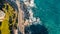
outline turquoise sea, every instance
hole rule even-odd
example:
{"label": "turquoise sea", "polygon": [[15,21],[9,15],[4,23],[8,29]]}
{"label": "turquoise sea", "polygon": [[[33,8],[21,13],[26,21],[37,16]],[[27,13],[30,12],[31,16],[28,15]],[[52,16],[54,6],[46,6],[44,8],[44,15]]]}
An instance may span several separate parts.
{"label": "turquoise sea", "polygon": [[34,15],[35,17],[39,17],[44,25],[48,30],[49,34],[60,34],[60,0],[35,0],[35,3],[37,8],[33,8]]}

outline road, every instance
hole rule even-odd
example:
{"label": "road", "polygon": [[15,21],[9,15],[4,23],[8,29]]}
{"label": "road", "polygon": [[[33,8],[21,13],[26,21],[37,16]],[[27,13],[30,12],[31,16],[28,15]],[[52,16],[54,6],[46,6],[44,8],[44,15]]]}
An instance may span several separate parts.
{"label": "road", "polygon": [[24,14],[23,10],[21,10],[19,1],[16,1],[18,8],[19,13],[18,14],[18,26],[19,30],[22,34],[26,34],[24,32],[24,17],[23,19]]}

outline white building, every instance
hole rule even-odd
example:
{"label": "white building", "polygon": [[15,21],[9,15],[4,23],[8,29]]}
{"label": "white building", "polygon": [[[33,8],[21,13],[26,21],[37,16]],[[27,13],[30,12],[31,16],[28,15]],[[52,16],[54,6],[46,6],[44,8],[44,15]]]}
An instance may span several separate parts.
{"label": "white building", "polygon": [[3,21],[5,16],[5,13],[4,12],[0,10],[0,21]]}

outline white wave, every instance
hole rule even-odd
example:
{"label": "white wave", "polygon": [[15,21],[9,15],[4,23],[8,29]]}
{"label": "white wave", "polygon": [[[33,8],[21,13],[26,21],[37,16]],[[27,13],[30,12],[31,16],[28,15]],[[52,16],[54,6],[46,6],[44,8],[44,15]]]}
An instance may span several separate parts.
{"label": "white wave", "polygon": [[32,10],[29,11],[30,17],[28,18],[33,18],[33,14]]}
{"label": "white wave", "polygon": [[35,6],[34,1],[35,0],[31,0],[30,2],[30,6],[33,7]]}
{"label": "white wave", "polygon": [[42,23],[40,19],[41,18],[37,18],[37,20],[35,20],[39,23],[38,24],[42,25]]}
{"label": "white wave", "polygon": [[24,0],[22,1],[26,4],[25,5],[32,7],[36,7],[35,3],[34,5],[34,0]]}
{"label": "white wave", "polygon": [[[36,7],[35,3],[34,3],[34,0],[23,0],[24,3],[27,6],[27,8],[29,8],[27,9],[29,11],[29,14],[30,16],[29,16],[29,21],[31,25],[31,23],[34,23],[34,24],[41,24],[40,18],[37,18],[33,16],[35,14],[33,14],[32,9],[31,9],[32,7]],[[29,10],[28,9],[29,9]]]}
{"label": "white wave", "polygon": [[42,23],[40,19],[40,18],[35,17],[32,15],[31,14],[34,12],[30,13],[30,14],[29,22],[33,23],[30,25],[34,24],[38,24],[42,25]]}
{"label": "white wave", "polygon": [[[35,6],[34,1],[35,0],[30,0],[30,4],[27,0],[24,0],[25,5],[26,5],[29,10],[28,9],[30,16],[29,17],[29,21],[31,25],[32,23],[35,24],[41,24],[40,18],[37,18],[33,16],[34,14],[33,13],[31,8],[33,7]],[[30,8],[28,7],[32,7]],[[28,5],[28,3],[29,3],[29,4]]]}

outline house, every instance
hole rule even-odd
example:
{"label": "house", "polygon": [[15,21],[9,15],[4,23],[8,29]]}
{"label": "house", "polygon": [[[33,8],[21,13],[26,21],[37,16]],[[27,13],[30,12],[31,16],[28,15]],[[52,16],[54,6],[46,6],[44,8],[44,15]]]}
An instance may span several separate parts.
{"label": "house", "polygon": [[0,21],[3,21],[5,16],[5,13],[4,12],[0,10]]}

